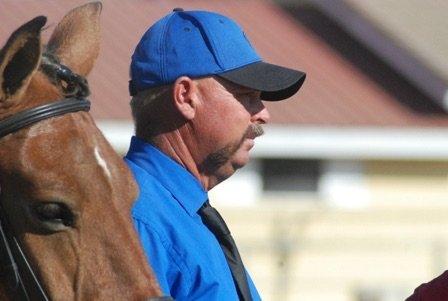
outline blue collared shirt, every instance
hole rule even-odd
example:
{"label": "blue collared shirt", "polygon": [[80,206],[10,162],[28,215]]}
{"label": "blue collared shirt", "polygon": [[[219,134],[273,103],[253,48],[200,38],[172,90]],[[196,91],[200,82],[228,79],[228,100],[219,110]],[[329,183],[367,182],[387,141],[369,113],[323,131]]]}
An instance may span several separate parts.
{"label": "blue collared shirt", "polygon": [[[152,268],[156,275],[163,292],[178,300],[239,300],[228,264],[217,240],[204,224],[197,212],[208,198],[207,193],[196,178],[179,164],[153,146],[133,136],[130,148],[125,158],[126,162],[131,169],[140,188],[139,196],[132,209],[132,217],[144,249]],[[247,275],[253,301],[261,299],[249,275]]]}

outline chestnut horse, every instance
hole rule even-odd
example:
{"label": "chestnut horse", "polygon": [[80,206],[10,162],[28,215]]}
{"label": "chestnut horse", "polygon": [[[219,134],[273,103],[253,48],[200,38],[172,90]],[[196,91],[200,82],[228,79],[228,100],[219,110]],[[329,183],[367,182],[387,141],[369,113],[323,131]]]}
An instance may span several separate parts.
{"label": "chestnut horse", "polygon": [[[1,215],[7,219],[2,221],[4,231],[8,228],[11,233],[0,236],[0,241],[8,237],[10,247],[0,246],[4,253],[0,261],[0,300],[148,300],[161,295],[160,290],[148,265],[130,218],[130,209],[137,194],[137,187],[129,171],[95,125],[87,110],[89,104],[84,98],[88,93],[88,86],[84,78],[91,70],[99,51],[99,16],[101,9],[101,3],[91,3],[70,11],[56,27],[46,47],[41,46],[41,31],[46,21],[46,17],[38,17],[23,25],[13,33],[0,53],[0,134],[0,159]],[[36,113],[30,114],[28,110],[39,107],[42,112],[44,104],[70,102],[73,107],[52,117],[38,121],[34,120]],[[11,251],[16,245],[22,249],[38,281],[33,282],[29,273],[15,269],[11,256],[20,261]],[[34,297],[35,284],[41,285],[44,297]],[[28,114],[25,124],[17,126],[15,117]],[[26,290],[20,290],[18,278],[22,278]],[[8,121],[12,124],[9,128],[3,124]]]}

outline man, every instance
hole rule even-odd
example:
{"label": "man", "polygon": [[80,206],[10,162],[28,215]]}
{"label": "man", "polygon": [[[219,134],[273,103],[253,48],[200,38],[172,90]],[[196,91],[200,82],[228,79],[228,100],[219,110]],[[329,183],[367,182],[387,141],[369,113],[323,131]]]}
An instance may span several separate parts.
{"label": "man", "polygon": [[136,131],[125,159],[135,176],[140,188],[140,194],[132,211],[133,218],[147,256],[163,291],[178,300],[260,300],[259,295],[250,277],[245,270],[233,240],[221,217],[208,203],[207,191],[226,179],[249,161],[249,150],[253,147],[255,138],[263,133],[261,126],[269,121],[269,114],[261,100],[282,100],[296,93],[305,79],[305,73],[262,62],[238,25],[227,17],[212,12],[176,10],[155,23],[144,35],[132,55],[130,90],[132,96],[131,105]]}

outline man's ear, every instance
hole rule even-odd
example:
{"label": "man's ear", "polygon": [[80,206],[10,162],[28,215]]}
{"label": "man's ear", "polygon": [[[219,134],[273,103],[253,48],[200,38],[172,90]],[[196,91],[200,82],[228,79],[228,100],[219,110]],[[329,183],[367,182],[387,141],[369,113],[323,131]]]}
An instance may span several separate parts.
{"label": "man's ear", "polygon": [[173,86],[173,98],[174,106],[183,117],[187,120],[191,120],[195,117],[198,101],[198,89],[194,81],[188,77],[182,76],[176,80]]}

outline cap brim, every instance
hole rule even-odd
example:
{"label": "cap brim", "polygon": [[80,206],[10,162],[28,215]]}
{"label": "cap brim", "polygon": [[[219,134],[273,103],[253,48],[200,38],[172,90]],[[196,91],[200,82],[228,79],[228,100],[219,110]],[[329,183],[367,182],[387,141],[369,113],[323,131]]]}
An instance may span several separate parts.
{"label": "cap brim", "polygon": [[268,101],[277,101],[289,98],[299,90],[303,83],[306,77],[306,73],[299,71],[263,62],[257,62],[243,67],[222,73],[217,75],[218,76],[242,86],[261,91],[261,99]]}

